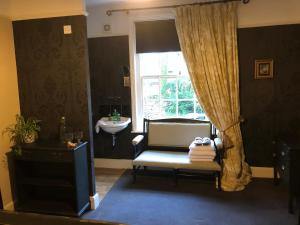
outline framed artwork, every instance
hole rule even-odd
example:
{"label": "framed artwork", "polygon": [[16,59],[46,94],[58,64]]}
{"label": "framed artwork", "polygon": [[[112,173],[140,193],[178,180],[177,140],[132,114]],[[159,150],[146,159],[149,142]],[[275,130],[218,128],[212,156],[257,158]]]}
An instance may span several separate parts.
{"label": "framed artwork", "polygon": [[255,60],[255,79],[272,79],[273,77],[273,59],[265,59],[261,60]]}

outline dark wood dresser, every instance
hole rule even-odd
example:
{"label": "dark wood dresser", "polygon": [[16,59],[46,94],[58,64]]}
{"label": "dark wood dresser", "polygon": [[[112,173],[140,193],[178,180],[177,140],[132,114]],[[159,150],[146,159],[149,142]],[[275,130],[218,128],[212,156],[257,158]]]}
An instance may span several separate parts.
{"label": "dark wood dresser", "polygon": [[[288,208],[290,213],[294,213],[294,207],[296,202],[299,209],[300,203],[300,141],[296,139],[288,138],[281,138],[276,141],[276,151],[274,155],[275,156],[274,171],[274,180],[275,184],[282,183],[283,185],[287,185],[289,191]],[[300,211],[299,214],[299,220],[298,224],[300,224]],[[278,176],[279,173],[279,178]]]}
{"label": "dark wood dresser", "polygon": [[74,216],[80,216],[85,210],[89,208],[89,196],[87,154],[87,143],[82,143],[73,149],[69,149],[63,144],[57,141],[44,141],[31,144],[26,144],[21,147],[21,154],[12,154],[13,180],[16,200],[15,207],[17,211],[24,211],[59,215]]}

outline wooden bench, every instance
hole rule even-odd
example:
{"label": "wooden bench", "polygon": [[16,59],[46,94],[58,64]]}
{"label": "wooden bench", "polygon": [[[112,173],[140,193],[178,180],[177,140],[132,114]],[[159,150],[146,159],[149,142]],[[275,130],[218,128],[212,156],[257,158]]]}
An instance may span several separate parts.
{"label": "wooden bench", "polygon": [[[207,121],[203,121],[188,119],[174,119],[149,120],[144,119],[144,124],[143,135],[139,135],[132,140],[134,152],[133,169],[133,180],[136,181],[136,175],[144,171],[148,167],[152,167],[168,169],[172,169],[175,181],[177,184],[177,178],[183,170],[185,171],[210,172],[215,175],[217,182],[217,186],[220,191],[221,187],[220,183],[221,175],[221,163],[222,153],[221,155],[222,144],[221,140],[213,135],[211,122]],[[212,146],[216,152],[216,156],[214,161],[191,161],[188,154],[189,150],[189,146],[194,139],[194,138],[199,136],[202,137],[209,137],[214,140]]]}

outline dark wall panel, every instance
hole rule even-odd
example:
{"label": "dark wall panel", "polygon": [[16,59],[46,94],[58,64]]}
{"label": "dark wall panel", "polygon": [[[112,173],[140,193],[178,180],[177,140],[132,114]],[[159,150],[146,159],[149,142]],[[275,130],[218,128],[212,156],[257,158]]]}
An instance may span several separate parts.
{"label": "dark wall panel", "polygon": [[[93,124],[95,125],[100,118],[106,116],[115,109],[124,116],[131,117],[131,100],[130,87],[123,87],[123,78],[124,74],[128,75],[124,70],[124,66],[129,68],[129,51],[128,36],[117,36],[113,37],[89,38],[89,55],[91,79],[92,109],[93,113]],[[132,158],[131,143],[132,136],[131,131],[131,124],[126,129],[117,134],[117,139],[115,148],[112,147],[112,135],[101,130],[99,134],[94,133],[94,141],[95,157],[102,158]]]}
{"label": "dark wall panel", "polygon": [[[89,151],[90,195],[94,195],[95,191],[93,152],[93,145],[91,113],[90,86],[87,39],[86,22],[86,16],[70,16],[62,17],[17,21],[13,22],[18,79],[21,113],[26,117],[35,117],[41,120],[41,127],[40,138],[45,139],[56,139],[59,135],[59,122],[61,117],[66,116],[67,130],[82,130],[84,133],[84,139],[89,140],[90,146]],[[63,35],[63,25],[72,25],[72,34]]]}
{"label": "dark wall panel", "polygon": [[[66,116],[67,126],[71,129],[80,129],[84,131],[85,138],[90,139],[89,129],[89,97],[90,93],[89,86],[88,60],[86,28],[86,20],[85,16],[72,16],[70,17],[63,17],[17,21],[13,22],[18,76],[18,80],[21,110],[22,114],[26,116],[33,116],[41,120],[42,129],[40,134],[41,138],[57,138],[59,133],[59,121],[61,116]],[[72,25],[72,34],[66,35],[63,34],[63,25]]]}
{"label": "dark wall panel", "polygon": [[[272,152],[274,148],[272,142],[276,136],[285,135],[290,135],[299,138],[300,134],[300,66],[299,62],[300,56],[300,25],[286,25],[280,26],[238,29],[238,36],[239,57],[240,69],[240,84],[241,114],[246,118],[246,122],[242,126],[242,130],[247,161],[254,166],[272,166]],[[270,59],[274,59],[274,78],[266,80],[254,80],[254,63],[255,59]]]}

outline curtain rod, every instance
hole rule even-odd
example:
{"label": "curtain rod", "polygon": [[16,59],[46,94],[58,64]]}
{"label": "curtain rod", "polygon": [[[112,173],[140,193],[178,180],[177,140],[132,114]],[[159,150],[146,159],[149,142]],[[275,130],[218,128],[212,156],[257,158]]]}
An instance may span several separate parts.
{"label": "curtain rod", "polygon": [[129,13],[129,11],[147,10],[155,9],[172,8],[176,8],[182,6],[200,5],[204,5],[220,3],[235,2],[241,2],[244,4],[250,3],[248,2],[251,0],[216,0],[214,1],[210,1],[193,3],[185,4],[172,5],[164,6],[146,7],[137,8],[119,9],[107,10],[106,13],[109,17],[110,16],[115,12],[125,12]]}

